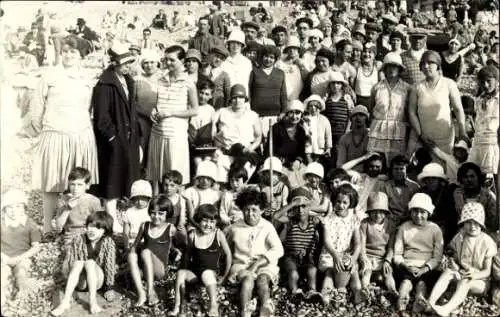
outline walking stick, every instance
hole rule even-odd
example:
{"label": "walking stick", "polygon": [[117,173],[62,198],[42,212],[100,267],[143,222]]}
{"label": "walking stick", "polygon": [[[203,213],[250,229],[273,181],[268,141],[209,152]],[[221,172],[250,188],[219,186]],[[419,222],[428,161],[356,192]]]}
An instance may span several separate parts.
{"label": "walking stick", "polygon": [[273,190],[273,184],[272,180],[273,166],[272,162],[273,152],[273,144],[272,125],[272,118],[269,118],[269,157],[270,167],[269,165],[270,171],[270,180],[271,178],[270,185],[270,203],[271,209],[273,206],[273,201],[274,197]]}

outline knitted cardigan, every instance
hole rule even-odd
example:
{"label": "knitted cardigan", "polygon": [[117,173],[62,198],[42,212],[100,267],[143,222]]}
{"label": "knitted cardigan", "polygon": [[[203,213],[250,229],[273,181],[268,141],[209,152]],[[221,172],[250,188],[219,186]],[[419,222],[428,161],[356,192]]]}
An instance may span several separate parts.
{"label": "knitted cardigan", "polygon": [[[116,248],[114,240],[109,236],[103,236],[96,260],[97,265],[103,269],[104,277],[104,289],[109,290],[114,286],[115,280],[115,276],[117,272],[116,257]],[[89,260],[86,242],[86,234],[82,234],[75,237],[70,246],[68,247],[66,256],[62,267],[70,269],[76,261],[84,261]]]}

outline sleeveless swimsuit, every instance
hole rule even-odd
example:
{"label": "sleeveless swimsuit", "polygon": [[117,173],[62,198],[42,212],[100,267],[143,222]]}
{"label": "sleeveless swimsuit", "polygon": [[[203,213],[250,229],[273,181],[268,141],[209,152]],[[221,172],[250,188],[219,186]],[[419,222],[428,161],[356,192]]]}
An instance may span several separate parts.
{"label": "sleeveless swimsuit", "polygon": [[202,273],[206,270],[211,270],[217,273],[219,265],[219,260],[221,256],[221,250],[217,236],[218,231],[215,232],[214,238],[211,244],[208,248],[202,249],[196,247],[196,234],[194,235],[193,240],[193,247],[191,250],[191,257],[189,266],[189,270],[192,271],[200,280]]}
{"label": "sleeveless swimsuit", "polygon": [[171,245],[172,242],[170,238],[170,231],[172,224],[168,224],[166,228],[162,234],[158,238],[154,238],[150,236],[150,229],[151,223],[147,222],[145,225],[144,244],[144,249],[150,250],[164,265],[166,270],[168,264]]}

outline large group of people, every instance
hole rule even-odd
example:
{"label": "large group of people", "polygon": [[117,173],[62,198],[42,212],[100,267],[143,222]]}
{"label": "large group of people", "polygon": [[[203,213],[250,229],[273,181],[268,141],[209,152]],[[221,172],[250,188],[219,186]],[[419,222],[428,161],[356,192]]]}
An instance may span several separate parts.
{"label": "large group of people", "polygon": [[[32,186],[43,193],[43,232],[60,232],[64,256],[63,273],[67,280],[62,301],[51,313],[57,317],[69,309],[74,290],[88,291],[90,313],[102,312],[95,295],[101,287],[107,300],[113,301],[118,263],[126,261],[137,295],[136,306],[160,302],[153,283],[173,264],[178,268],[175,285],[175,303],[168,314],[181,317],[186,311],[186,284],[198,281],[206,287],[210,300],[207,316],[218,316],[217,288],[223,283],[239,286],[241,316],[250,316],[256,308],[253,292],[256,288],[261,317],[277,315],[271,293],[282,277],[291,295],[305,301],[320,301],[326,306],[345,302],[350,294],[357,306],[374,300],[390,306],[391,301],[403,316],[412,297],[412,311],[448,316],[471,294],[486,296],[500,308],[500,215],[496,196],[499,159],[499,36],[485,32],[483,19],[472,25],[468,16],[469,5],[461,2],[436,3],[435,10],[424,16],[417,5],[407,12],[394,1],[380,1],[372,11],[361,10],[353,17],[345,6],[336,7],[332,1],[322,1],[315,9],[304,9],[294,3],[292,24],[277,24],[263,7],[251,8],[251,18],[241,22],[226,14],[219,3],[211,8],[209,15],[198,17],[196,34],[181,44],[165,45],[151,39],[152,32],[170,28],[162,11],[153,19],[153,29],[143,25],[142,38],[116,37],[111,10],[103,18],[102,33],[92,31],[80,17],[73,34],[57,36],[61,31],[53,24],[48,38],[41,10],[31,30],[18,47],[12,37],[2,49],[21,62],[24,74],[39,75],[25,95],[23,135],[38,138],[32,166]],[[25,286],[31,258],[38,251],[41,235],[36,224],[27,216],[27,194],[12,188],[2,196],[2,309],[7,299],[4,289],[12,270],[21,292]],[[98,80],[87,77],[84,69],[93,49],[100,53]],[[478,83],[474,93],[461,91],[462,78],[473,75]],[[447,48],[431,42],[437,36],[423,25],[440,26]],[[51,66],[40,69],[47,57],[47,37],[55,51]],[[370,292],[372,281],[386,290],[374,299]],[[457,285],[446,303],[440,300],[451,282]],[[126,259],[117,258],[118,249],[125,252]]]}

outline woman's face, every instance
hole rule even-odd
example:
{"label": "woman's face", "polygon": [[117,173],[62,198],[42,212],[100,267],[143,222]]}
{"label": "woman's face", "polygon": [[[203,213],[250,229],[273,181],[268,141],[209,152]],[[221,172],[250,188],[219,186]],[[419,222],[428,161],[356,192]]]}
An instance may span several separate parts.
{"label": "woman's face", "polygon": [[308,183],[311,187],[316,189],[319,188],[319,187],[321,183],[321,179],[319,176],[312,174],[308,174],[305,176]]}
{"label": "woman's face", "polygon": [[309,114],[314,116],[318,114],[319,114],[319,110],[321,107],[319,103],[320,102],[315,101],[311,101],[307,106],[307,110]]}
{"label": "woman's face", "polygon": [[197,73],[199,68],[199,64],[197,60],[194,58],[188,58],[190,59],[186,59],[184,65],[188,74],[192,74]]}
{"label": "woman's face", "polygon": [[174,52],[165,55],[165,63],[166,69],[170,72],[178,71],[182,70],[183,66],[183,61],[178,58],[178,53]]}
{"label": "woman's face", "polygon": [[354,61],[360,61],[361,59],[361,50],[357,48],[353,48],[352,52],[352,56],[351,60]]}
{"label": "woman's face", "polygon": [[62,48],[62,55],[61,53],[62,59],[62,63],[64,67],[70,67],[78,65],[81,59],[81,58],[80,54],[78,50],[69,46],[69,45],[65,44]]}
{"label": "woman's face", "polygon": [[316,66],[319,72],[324,72],[328,71],[329,67],[330,67],[330,63],[328,58],[320,56],[317,56],[315,62],[316,62]]}
{"label": "woman's face", "polygon": [[242,44],[237,42],[232,41],[227,43],[229,52],[233,54],[241,53],[242,48]]}
{"label": "woman's face", "polygon": [[383,70],[384,72],[385,77],[389,79],[394,79],[399,78],[400,72],[400,68],[398,67],[400,66],[388,64],[390,65],[386,65]]}
{"label": "woman's face", "polygon": [[7,219],[14,221],[17,221],[20,217],[25,215],[25,209],[26,207],[24,203],[15,203],[5,206],[4,209],[5,215]]}
{"label": "woman's face", "polygon": [[309,25],[306,23],[300,23],[297,27],[297,33],[300,39],[305,39],[303,38],[307,37],[309,30]]}
{"label": "woman's face", "polygon": [[393,51],[396,51],[401,49],[402,42],[400,38],[392,38],[390,42],[391,48],[392,46]]}
{"label": "woman's face", "polygon": [[411,43],[411,48],[416,51],[417,51],[421,50],[425,48],[426,40],[426,38],[424,37],[411,37],[410,41]]}
{"label": "woman's face", "polygon": [[249,60],[253,62],[256,61],[257,57],[258,56],[257,51],[253,50],[249,50],[244,53],[244,56],[248,58]]}
{"label": "woman's face", "polygon": [[243,215],[245,223],[250,226],[256,226],[259,222],[261,218],[262,211],[258,205],[246,205],[242,210]]}
{"label": "woman's face", "polygon": [[498,89],[498,80],[490,77],[491,78],[486,78],[486,79],[481,81],[480,83],[485,91],[488,93],[492,93],[496,90]]}
{"label": "woman's face", "polygon": [[147,76],[153,75],[158,69],[158,62],[154,61],[143,61],[142,63],[142,67],[144,71]]}
{"label": "woman's face", "polygon": [[366,63],[372,62],[373,61],[375,56],[374,52],[370,49],[364,49],[362,52],[362,57],[361,55],[362,60]]}
{"label": "woman's face", "polygon": [[303,113],[301,111],[297,110],[291,110],[293,111],[288,111],[286,115],[290,123],[294,124],[298,124],[302,118]]}
{"label": "woman's face", "polygon": [[369,42],[371,42],[375,43],[378,37],[378,32],[374,30],[367,30],[366,32],[366,36]]}
{"label": "woman's face", "polygon": [[299,53],[299,49],[295,47],[291,47],[289,48],[288,48],[286,53],[289,60],[294,60],[300,57]]}
{"label": "woman's face", "polygon": [[436,177],[427,177],[423,179],[424,188],[425,187],[428,191],[432,192],[436,191],[439,187],[440,185],[441,179]]}
{"label": "woman's face", "polygon": [[479,189],[479,177],[474,170],[470,169],[469,169],[462,178],[461,181],[462,185],[464,189],[476,190]]}
{"label": "woman's face", "polygon": [[212,67],[216,68],[221,66],[222,62],[225,60],[224,56],[223,56],[219,54],[212,54],[212,58],[211,63]]}
{"label": "woman's face", "polygon": [[361,129],[367,126],[367,120],[368,120],[367,116],[361,113],[357,113],[352,116],[351,119],[353,126],[359,129]]}
{"label": "woman's face", "polygon": [[479,236],[482,231],[481,225],[476,221],[472,219],[465,221],[463,225],[465,233],[469,236]]}
{"label": "woman's face", "polygon": [[343,60],[350,60],[352,57],[353,53],[353,49],[352,45],[345,45],[343,50],[339,52]]}
{"label": "woman's face", "polygon": [[152,222],[155,226],[157,226],[161,224],[166,222],[166,216],[167,212],[163,210],[164,211],[156,210],[152,210],[151,212],[150,210],[150,215]]}
{"label": "woman's face", "polygon": [[449,49],[450,53],[454,53],[458,52],[458,51],[460,47],[460,46],[457,42],[453,41],[454,42],[449,43]]}
{"label": "woman's face", "polygon": [[323,26],[322,26],[321,30],[325,36],[326,37],[330,36],[332,33],[332,26],[328,24],[327,24]]}
{"label": "woman's face", "polygon": [[105,229],[101,228],[97,228],[94,224],[89,224],[88,226],[87,224],[87,229],[86,234],[89,240],[93,242],[93,241],[97,241],[100,239],[101,239],[105,232]]}
{"label": "woman's face", "polygon": [[411,211],[411,218],[413,223],[418,226],[422,226],[426,224],[429,214],[426,210],[419,208],[412,208]]}
{"label": "woman's face", "polygon": [[244,97],[239,97],[239,96],[231,99],[232,106],[234,110],[238,110],[242,108],[245,104],[246,100]]}
{"label": "woman's face", "polygon": [[339,82],[330,82],[329,85],[330,92],[333,94],[337,93],[341,93],[343,89],[343,83]]}
{"label": "woman's face", "polygon": [[353,40],[356,40],[362,43],[365,43],[365,36],[362,34],[358,32],[355,32],[353,36]]}
{"label": "woman's face", "polygon": [[216,229],[217,221],[214,219],[203,218],[200,222],[200,227],[203,234],[208,234],[212,232]]}
{"label": "woman's face", "polygon": [[430,62],[426,61],[422,63],[422,71],[426,77],[427,78],[436,78],[438,75],[439,77],[439,68],[437,64],[433,62]]}
{"label": "woman's face", "polygon": [[273,54],[264,54],[262,58],[262,66],[265,68],[269,68],[273,67],[276,61],[276,56]]}
{"label": "woman's face", "polygon": [[309,42],[313,48],[317,48],[321,47],[321,43],[320,38],[315,36],[311,36],[310,38],[309,36]]}

